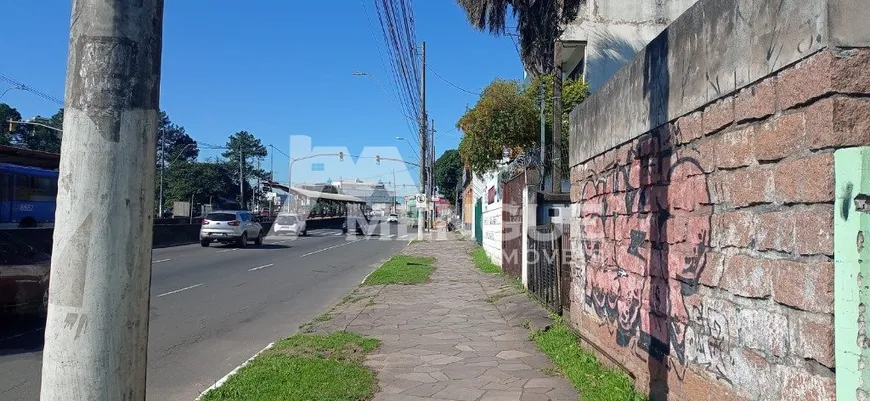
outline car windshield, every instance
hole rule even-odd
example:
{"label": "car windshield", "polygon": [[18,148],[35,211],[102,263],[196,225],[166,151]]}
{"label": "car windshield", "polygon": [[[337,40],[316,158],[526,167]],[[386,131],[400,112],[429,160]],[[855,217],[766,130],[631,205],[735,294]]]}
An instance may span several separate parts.
{"label": "car windshield", "polygon": [[297,219],[296,216],[279,216],[276,220],[276,224],[287,225],[292,225],[297,223]]}
{"label": "car windshield", "polygon": [[206,220],[217,221],[231,221],[236,220],[236,217],[234,213],[210,213],[206,216]]}
{"label": "car windshield", "polygon": [[398,217],[397,214],[393,213],[392,214],[391,212],[390,217]]}

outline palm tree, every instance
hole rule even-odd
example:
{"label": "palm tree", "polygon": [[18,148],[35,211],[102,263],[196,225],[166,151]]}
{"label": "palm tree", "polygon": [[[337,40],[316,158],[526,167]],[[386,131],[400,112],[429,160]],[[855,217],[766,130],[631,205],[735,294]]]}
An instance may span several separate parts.
{"label": "palm tree", "polygon": [[506,35],[506,25],[509,8],[518,22],[517,31],[520,47],[520,56],[529,73],[534,76],[552,73],[554,66],[554,52],[556,39],[561,35],[564,25],[574,20],[584,0],[456,0],[457,4],[466,11],[466,15],[470,23],[476,28],[494,35]]}

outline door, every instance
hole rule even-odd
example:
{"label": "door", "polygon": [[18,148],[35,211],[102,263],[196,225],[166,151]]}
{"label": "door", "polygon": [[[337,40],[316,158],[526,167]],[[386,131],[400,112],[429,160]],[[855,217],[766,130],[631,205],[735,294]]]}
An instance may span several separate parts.
{"label": "door", "polygon": [[475,204],[474,215],[475,233],[475,239],[478,244],[482,245],[483,234],[482,225],[482,198],[478,198]]}

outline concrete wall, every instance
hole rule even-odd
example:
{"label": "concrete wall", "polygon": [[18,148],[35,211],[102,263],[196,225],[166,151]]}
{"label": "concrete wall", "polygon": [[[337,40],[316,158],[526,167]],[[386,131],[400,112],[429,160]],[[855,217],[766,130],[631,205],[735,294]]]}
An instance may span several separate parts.
{"label": "concrete wall", "polygon": [[831,400],[835,398],[833,249],[834,150],[870,143],[870,9],[848,0],[811,0],[772,2],[757,0],[704,0],[693,6],[571,114],[571,171],[573,279],[570,321],[607,361],[631,372],[638,386],[656,399],[681,400],[780,399]]}
{"label": "concrete wall", "polygon": [[[589,0],[581,10],[576,20],[566,26],[562,37],[562,41],[579,41],[586,42],[586,51],[584,79],[589,85],[591,91],[595,91],[666,27],[697,0],[637,0],[623,1],[601,0]],[[565,66],[565,74],[570,73],[574,65]],[[566,59],[570,58],[570,54],[564,54]],[[579,56],[572,59],[579,60]]]}
{"label": "concrete wall", "polygon": [[[502,266],[502,194],[497,172],[487,173],[481,178],[484,185],[483,202],[483,214],[482,218],[483,232],[483,247],[492,262],[498,266]],[[494,192],[493,202],[489,204],[489,196],[490,191]]]}

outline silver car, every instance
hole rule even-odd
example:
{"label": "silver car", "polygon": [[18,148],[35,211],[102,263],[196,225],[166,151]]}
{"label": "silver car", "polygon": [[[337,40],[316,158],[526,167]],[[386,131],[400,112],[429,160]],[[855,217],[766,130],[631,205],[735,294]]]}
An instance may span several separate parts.
{"label": "silver car", "polygon": [[239,247],[246,247],[249,241],[254,241],[257,245],[261,245],[266,234],[259,223],[254,220],[252,213],[245,211],[216,211],[210,213],[203,219],[200,234],[200,242],[202,247],[208,247],[211,242],[230,243],[237,243]]}

